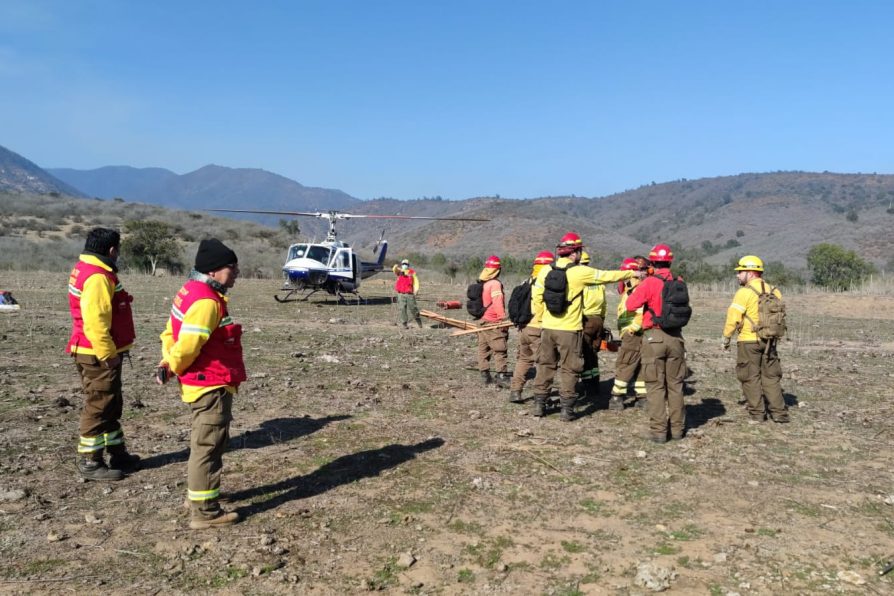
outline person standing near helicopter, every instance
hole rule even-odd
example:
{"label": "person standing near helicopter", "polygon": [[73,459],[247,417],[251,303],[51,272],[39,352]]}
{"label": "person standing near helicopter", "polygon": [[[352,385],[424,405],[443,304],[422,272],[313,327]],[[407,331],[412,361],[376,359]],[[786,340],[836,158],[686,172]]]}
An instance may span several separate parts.
{"label": "person standing near helicopter", "polygon": [[410,264],[407,259],[403,259],[399,265],[395,264],[392,269],[397,277],[395,284],[395,290],[398,295],[399,320],[404,329],[408,328],[408,323],[410,318],[414,319],[418,327],[422,328],[422,324],[416,299],[419,289],[419,281],[414,269],[410,268]]}

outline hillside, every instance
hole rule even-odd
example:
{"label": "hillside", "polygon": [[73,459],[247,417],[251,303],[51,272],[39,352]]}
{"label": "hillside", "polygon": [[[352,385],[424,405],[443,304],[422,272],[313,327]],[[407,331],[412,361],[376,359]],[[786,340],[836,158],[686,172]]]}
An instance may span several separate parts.
{"label": "hillside", "polygon": [[293,180],[260,169],[236,168],[208,165],[192,172],[180,175],[162,168],[135,168],[127,166],[111,166],[87,171],[53,167],[49,172],[90,195],[105,199],[121,198],[183,209],[225,208],[242,209],[255,207],[261,209],[309,211],[350,208],[361,201],[341,191],[305,186]]}
{"label": "hillside", "polygon": [[56,193],[79,197],[85,196],[77,189],[51,175],[32,162],[20,155],[0,145],[0,191],[32,193],[41,194]]}

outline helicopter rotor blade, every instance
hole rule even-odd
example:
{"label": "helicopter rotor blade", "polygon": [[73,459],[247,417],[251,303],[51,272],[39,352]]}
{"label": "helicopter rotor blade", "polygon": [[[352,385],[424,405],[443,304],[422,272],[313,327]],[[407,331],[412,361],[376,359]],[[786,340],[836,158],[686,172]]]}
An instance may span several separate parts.
{"label": "helicopter rotor blade", "polygon": [[336,211],[324,212],[308,212],[286,211],[262,210],[222,209],[207,209],[207,211],[218,212],[245,213],[300,216],[315,217],[329,219],[355,219],[359,218],[376,219],[432,220],[445,221],[490,221],[489,219],[483,218],[447,217],[421,216],[391,215],[365,214],[353,214]]}
{"label": "helicopter rotor blade", "polygon": [[422,216],[385,215],[341,214],[346,217],[353,218],[390,219],[421,220],[457,221],[490,221],[489,219],[481,218],[444,217]]}
{"label": "helicopter rotor blade", "polygon": [[328,217],[329,213],[315,212],[306,212],[284,211],[262,210],[223,209],[208,209],[205,211],[222,212],[245,213],[261,214],[282,215],[318,217]]}

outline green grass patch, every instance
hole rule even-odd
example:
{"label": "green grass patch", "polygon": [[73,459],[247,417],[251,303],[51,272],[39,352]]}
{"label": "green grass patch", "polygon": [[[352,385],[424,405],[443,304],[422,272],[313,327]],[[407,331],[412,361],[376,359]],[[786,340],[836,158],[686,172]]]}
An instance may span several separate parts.
{"label": "green grass patch", "polygon": [[397,584],[396,558],[390,558],[382,567],[374,573],[373,577],[367,580],[367,584],[370,590],[383,590]]}
{"label": "green grass patch", "polygon": [[776,537],[780,532],[780,530],[768,528],[757,528],[756,534],[760,536],[772,537]]}
{"label": "green grass patch", "polygon": [[653,552],[659,555],[673,555],[678,553],[682,550],[679,546],[673,545],[666,542],[660,542],[655,548]]}
{"label": "green grass patch", "polygon": [[571,560],[566,556],[558,556],[552,553],[549,553],[544,556],[539,565],[541,569],[548,570],[557,570],[568,564]]}
{"label": "green grass patch", "polygon": [[500,560],[505,549],[513,545],[512,539],[505,537],[498,537],[491,541],[485,541],[475,545],[466,545],[465,549],[467,553],[474,557],[477,563],[482,567],[489,569],[493,568]]}
{"label": "green grass patch", "polygon": [[605,510],[605,504],[602,502],[591,498],[587,498],[580,502],[581,507],[589,514],[594,516],[603,515]]}
{"label": "green grass patch", "polygon": [[705,533],[702,530],[693,524],[687,524],[684,528],[667,532],[667,536],[672,539],[678,541],[688,541],[696,539],[700,537]]}
{"label": "green grass patch", "polygon": [[577,542],[573,541],[565,541],[561,541],[561,545],[564,550],[569,553],[580,553],[586,550],[585,546]]}
{"label": "green grass patch", "polygon": [[457,519],[450,522],[447,526],[450,530],[460,533],[474,535],[479,535],[483,533],[482,527],[478,524],[474,522],[464,522],[463,520]]}
{"label": "green grass patch", "polygon": [[475,579],[475,574],[469,569],[462,569],[458,571],[457,577],[457,581],[461,583],[474,583]]}

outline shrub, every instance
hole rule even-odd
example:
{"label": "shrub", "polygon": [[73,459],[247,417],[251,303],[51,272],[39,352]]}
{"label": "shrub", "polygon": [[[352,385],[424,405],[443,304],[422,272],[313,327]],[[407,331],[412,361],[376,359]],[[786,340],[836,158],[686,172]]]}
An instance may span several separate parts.
{"label": "shrub", "polygon": [[835,290],[846,290],[853,284],[875,272],[874,266],[861,258],[854,252],[837,245],[825,243],[812,246],[807,256],[807,263],[814,283],[820,286]]}

